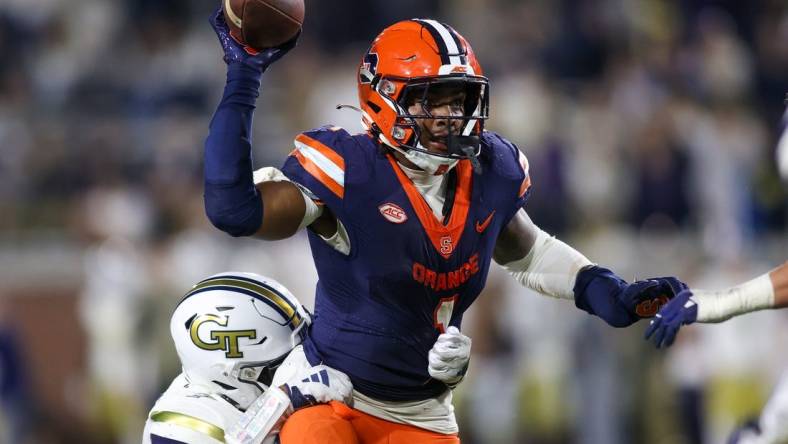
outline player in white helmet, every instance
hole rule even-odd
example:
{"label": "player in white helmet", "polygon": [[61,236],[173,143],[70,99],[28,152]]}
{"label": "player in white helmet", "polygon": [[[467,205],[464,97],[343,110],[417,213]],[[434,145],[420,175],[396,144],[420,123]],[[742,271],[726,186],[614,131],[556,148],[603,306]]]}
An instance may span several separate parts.
{"label": "player in white helmet", "polygon": [[322,365],[311,367],[288,362],[287,357],[293,349],[300,344],[311,320],[309,313],[287,289],[272,279],[249,273],[231,272],[214,275],[196,284],[179,302],[171,318],[170,330],[183,370],[156,402],[148,415],[142,440],[143,444],[158,444],[273,443],[285,418],[299,408],[323,402],[349,400],[352,387],[346,374]]}

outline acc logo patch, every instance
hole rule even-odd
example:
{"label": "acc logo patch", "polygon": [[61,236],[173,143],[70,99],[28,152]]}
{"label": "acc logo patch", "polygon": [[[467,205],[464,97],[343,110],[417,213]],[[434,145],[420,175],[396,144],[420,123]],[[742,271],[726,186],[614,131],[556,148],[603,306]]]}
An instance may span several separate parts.
{"label": "acc logo patch", "polygon": [[393,223],[400,224],[405,222],[408,218],[405,212],[402,208],[395,204],[391,203],[386,203],[378,207],[380,212],[388,221]]}

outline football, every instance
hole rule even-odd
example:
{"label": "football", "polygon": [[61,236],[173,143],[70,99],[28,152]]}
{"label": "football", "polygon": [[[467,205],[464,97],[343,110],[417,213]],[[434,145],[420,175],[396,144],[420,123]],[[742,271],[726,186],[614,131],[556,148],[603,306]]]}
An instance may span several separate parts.
{"label": "football", "polygon": [[233,36],[240,42],[257,50],[278,46],[294,37],[300,30],[303,23],[305,10],[303,0],[224,0],[223,10],[225,19]]}

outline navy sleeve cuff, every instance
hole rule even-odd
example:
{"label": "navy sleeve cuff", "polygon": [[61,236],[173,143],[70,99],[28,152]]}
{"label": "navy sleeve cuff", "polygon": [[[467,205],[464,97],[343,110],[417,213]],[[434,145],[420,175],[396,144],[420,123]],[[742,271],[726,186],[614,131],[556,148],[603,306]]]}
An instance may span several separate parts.
{"label": "navy sleeve cuff", "polygon": [[591,266],[583,269],[579,272],[574,286],[575,304],[578,308],[601,318],[610,325],[614,327],[626,327],[638,320],[631,315],[620,301],[619,297],[629,284],[610,270],[599,266]]}

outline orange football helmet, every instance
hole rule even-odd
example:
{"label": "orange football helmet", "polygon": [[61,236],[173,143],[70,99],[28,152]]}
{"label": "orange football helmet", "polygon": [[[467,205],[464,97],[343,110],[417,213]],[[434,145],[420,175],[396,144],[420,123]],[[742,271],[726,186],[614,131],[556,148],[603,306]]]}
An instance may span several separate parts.
{"label": "orange football helmet", "polygon": [[[418,150],[434,156],[454,158],[475,158],[479,151],[479,136],[489,112],[489,84],[473,51],[466,39],[449,26],[431,19],[412,19],[396,23],[383,30],[376,38],[362,60],[359,68],[358,85],[362,122],[366,129],[384,144],[394,148]],[[465,95],[463,116],[445,116],[431,115],[425,107],[423,114],[414,115],[408,112],[408,102],[418,98],[424,103],[430,88],[448,84],[463,88]],[[421,132],[416,119],[437,119],[462,119],[461,134],[449,138],[447,154],[431,152],[419,144]]]}

